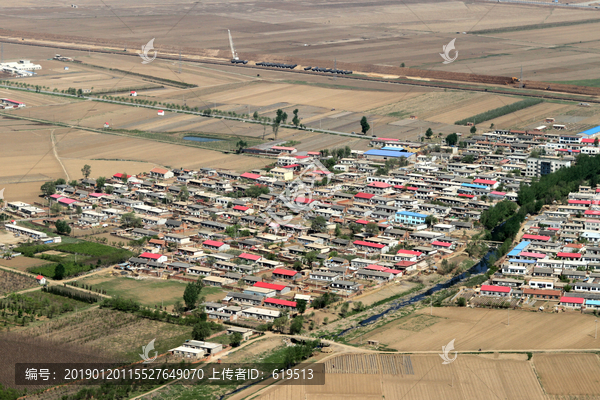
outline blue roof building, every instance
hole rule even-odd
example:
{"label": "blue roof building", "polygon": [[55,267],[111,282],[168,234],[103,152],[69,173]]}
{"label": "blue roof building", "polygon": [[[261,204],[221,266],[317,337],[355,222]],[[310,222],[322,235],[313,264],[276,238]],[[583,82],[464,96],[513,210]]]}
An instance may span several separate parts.
{"label": "blue roof building", "polygon": [[425,220],[428,215],[413,212],[405,211],[397,211],[395,217],[395,222],[410,225],[417,225],[424,224]]}
{"label": "blue roof building", "polygon": [[519,255],[530,243],[529,241],[522,241],[517,245],[508,253],[508,257],[514,257]]}
{"label": "blue roof building", "polygon": [[461,185],[462,187],[466,187],[476,189],[488,189],[488,187],[487,186],[474,184],[462,183]]}
{"label": "blue roof building", "polygon": [[598,127],[595,127],[579,133],[581,135],[591,136],[596,134],[599,133],[600,133],[600,126],[596,126]]}
{"label": "blue roof building", "polygon": [[408,158],[414,155],[415,153],[406,152],[393,150],[386,150],[372,149],[374,150],[369,150],[363,153],[366,156],[376,157],[393,158],[401,158],[403,157]]}

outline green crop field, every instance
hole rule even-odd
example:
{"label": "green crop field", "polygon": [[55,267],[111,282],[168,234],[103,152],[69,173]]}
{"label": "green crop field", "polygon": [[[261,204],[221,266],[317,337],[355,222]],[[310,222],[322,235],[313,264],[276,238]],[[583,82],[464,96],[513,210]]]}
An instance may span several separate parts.
{"label": "green crop field", "polygon": [[[94,276],[77,281],[81,286],[82,284],[91,285],[93,289],[105,289],[107,294],[113,297],[117,296],[126,299],[131,299],[136,301],[145,306],[153,307],[156,305],[172,306],[176,301],[182,301],[183,295],[186,285],[184,282],[173,280],[162,280],[149,278],[136,280],[131,278],[121,277]],[[214,287],[204,287],[200,296],[207,296],[222,293],[221,289]]]}

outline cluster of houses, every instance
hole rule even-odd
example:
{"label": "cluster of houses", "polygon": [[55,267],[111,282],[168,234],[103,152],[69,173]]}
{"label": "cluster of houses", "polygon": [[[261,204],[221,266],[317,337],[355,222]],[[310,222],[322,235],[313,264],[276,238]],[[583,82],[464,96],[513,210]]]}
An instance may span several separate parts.
{"label": "cluster of houses", "polygon": [[[187,279],[201,279],[207,285],[221,287],[226,294],[220,306],[211,311],[211,318],[234,320],[238,318],[275,319],[282,309],[295,309],[298,296],[308,301],[321,293],[332,292],[348,297],[422,270],[429,270],[464,247],[483,211],[502,200],[516,201],[520,185],[574,162],[574,153],[597,148],[591,132],[574,135],[538,130],[530,131],[496,130],[460,140],[460,146],[434,146],[388,138],[372,138],[372,151],[353,151],[348,158],[336,158],[331,171],[313,168],[333,157],[319,152],[301,152],[294,148],[274,145],[257,149],[274,158],[272,167],[242,173],[214,168],[176,169],[157,167],[138,175],[114,174],[100,191],[95,179],[83,178],[76,187],[65,184],[56,186],[56,193],[47,197],[48,203],[56,203],[71,211],[70,223],[78,228],[115,227],[113,235],[130,239],[149,238],[142,253],[130,259],[125,267],[138,273]],[[537,231],[528,236],[510,254],[502,269],[503,274],[535,277],[533,269],[575,270],[591,262],[586,251],[567,252],[580,238],[594,244],[600,240],[600,211],[593,210],[595,190],[583,187],[579,192],[571,194],[569,204],[547,212]],[[44,220],[49,205],[8,202],[6,207],[18,216]],[[311,187],[311,197],[285,198],[286,189],[300,186]],[[137,227],[123,228],[121,217],[132,212],[140,221]],[[324,227],[314,232],[311,223],[318,217],[325,221]],[[489,285],[511,287],[510,296],[516,296],[522,285]],[[290,202],[311,206],[296,210],[288,207]],[[388,171],[385,161],[396,160],[398,166]],[[22,231],[36,240],[44,240],[44,236]]]}
{"label": "cluster of houses", "polygon": [[578,192],[569,194],[567,204],[553,206],[543,212],[532,221],[526,223],[526,229],[520,241],[507,255],[502,263],[500,271],[503,276],[492,278],[489,285],[483,285],[480,290],[480,296],[526,299],[556,300],[556,305],[576,309],[597,310],[600,306],[600,189],[593,189],[588,186],[580,186]]}

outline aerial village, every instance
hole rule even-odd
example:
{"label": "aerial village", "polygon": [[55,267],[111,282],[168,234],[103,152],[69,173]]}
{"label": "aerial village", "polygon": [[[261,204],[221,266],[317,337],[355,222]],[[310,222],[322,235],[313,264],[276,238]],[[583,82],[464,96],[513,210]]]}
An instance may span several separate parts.
{"label": "aerial village", "polygon": [[[368,151],[353,151],[350,147],[317,152],[298,152],[294,147],[278,146],[247,148],[242,151],[274,160],[267,168],[240,173],[214,168],[195,170],[157,167],[140,174],[115,173],[112,177],[45,184],[38,204],[13,201],[4,205],[13,220],[26,219],[43,228],[66,222],[72,229],[108,232],[115,241],[141,241],[142,249],[123,262],[106,267],[123,276],[160,280],[202,281],[203,285],[221,289],[218,296],[203,304],[210,320],[235,325],[244,336],[255,326],[297,314],[300,302],[303,313],[319,297],[331,292],[350,303],[371,292],[419,277],[456,273],[455,256],[468,254],[474,264],[496,243],[478,239],[484,230],[480,215],[496,204],[512,203],[515,211],[520,187],[576,162],[577,154],[598,154],[598,128],[577,135],[560,133],[560,126],[553,129],[528,131],[496,130],[467,137],[451,133],[441,145],[373,137]],[[546,311],[598,310],[600,299],[600,200],[594,183],[569,194],[568,203],[547,205],[538,215],[527,219],[508,254],[495,261],[497,269],[474,288],[464,288],[452,299],[469,307],[491,306],[516,307],[547,300]],[[4,227],[22,242],[57,243],[62,238],[9,220]],[[11,250],[15,245],[5,245],[5,257],[20,256]],[[470,250],[474,241],[485,250],[478,253]]]}

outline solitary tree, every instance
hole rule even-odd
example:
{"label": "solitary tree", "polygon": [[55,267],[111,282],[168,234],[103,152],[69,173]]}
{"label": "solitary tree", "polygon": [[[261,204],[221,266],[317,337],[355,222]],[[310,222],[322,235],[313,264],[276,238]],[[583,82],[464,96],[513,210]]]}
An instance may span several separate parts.
{"label": "solitary tree", "polygon": [[370,222],[366,225],[365,230],[366,232],[374,236],[378,235],[379,233],[379,228],[376,222]]}
{"label": "solitary tree", "polygon": [[248,143],[242,139],[240,139],[236,144],[237,150],[238,155],[244,148],[248,147]]}
{"label": "solitary tree", "polygon": [[281,333],[282,333],[286,326],[287,326],[288,320],[287,316],[283,316],[276,318],[273,322],[273,329]]}
{"label": "solitary tree", "polygon": [[100,177],[96,179],[96,186],[97,190],[102,190],[106,182],[106,178],[104,177]]}
{"label": "solitary tree", "polygon": [[60,214],[61,213],[63,208],[60,204],[56,203],[54,203],[50,208],[50,210],[51,214],[56,215]]}
{"label": "solitary tree", "polygon": [[194,340],[198,340],[203,341],[208,337],[209,337],[211,333],[210,324],[207,322],[197,322],[199,323],[195,324],[192,332],[192,336]]}
{"label": "solitary tree", "polygon": [[203,283],[199,280],[197,281],[188,283],[184,291],[183,298],[185,304],[188,309],[192,309],[195,308],[200,296],[201,291],[203,287]]}
{"label": "solitary tree", "polygon": [[475,132],[476,134],[477,129],[475,125],[473,125],[470,130],[470,133],[474,134]]}
{"label": "solitary tree", "polygon": [[362,226],[356,223],[352,222],[353,223],[350,223],[348,227],[352,232],[354,234],[358,233],[362,231]]}
{"label": "solitary tree", "polygon": [[187,201],[189,198],[189,191],[187,187],[188,186],[182,186],[180,192],[178,196],[181,201]]}
{"label": "solitary tree", "polygon": [[236,332],[232,334],[230,339],[230,343],[232,347],[236,347],[240,346],[241,343],[243,339],[243,338],[241,334],[242,333]]}
{"label": "solitary tree", "polygon": [[322,232],[325,230],[327,222],[325,218],[321,216],[316,216],[318,217],[314,218],[311,224],[311,229],[316,232]]}
{"label": "solitary tree", "polygon": [[303,322],[303,318],[302,316],[298,316],[293,319],[293,320],[290,326],[290,334],[300,334],[302,330]]}
{"label": "solitary tree", "polygon": [[306,311],[307,304],[306,300],[302,299],[300,299],[296,301],[296,308],[299,313],[302,314]]}
{"label": "solitary tree", "polygon": [[428,215],[425,219],[425,223],[429,226],[431,226],[437,223],[438,221],[436,217],[432,215]]}
{"label": "solitary tree", "polygon": [[433,132],[431,128],[428,128],[425,134],[427,138],[428,139],[429,139],[433,136]]}
{"label": "solitary tree", "polygon": [[446,143],[450,146],[455,146],[458,141],[458,135],[455,133],[450,133],[446,138]]}
{"label": "solitary tree", "polygon": [[132,227],[135,228],[139,228],[143,226],[142,219],[138,217],[132,212],[128,213],[126,213],[121,216],[121,223],[124,227],[128,228]]}
{"label": "solitary tree", "polygon": [[71,232],[71,228],[67,222],[63,220],[57,220],[55,224],[56,229],[59,234],[69,235]]}
{"label": "solitary tree", "polygon": [[91,172],[91,166],[87,164],[85,164],[81,170],[82,174],[85,178],[88,178],[90,176]]}
{"label": "solitary tree", "polygon": [[293,116],[292,122],[296,127],[300,124],[300,120],[298,116],[298,109],[294,109],[293,112],[294,118]]}
{"label": "solitary tree", "polygon": [[62,280],[64,278],[65,274],[65,268],[63,264],[61,263],[55,267],[54,274],[54,279],[58,280]]}
{"label": "solitary tree", "polygon": [[361,132],[364,134],[365,134],[370,130],[370,126],[367,120],[366,116],[363,116],[360,121],[361,128]]}
{"label": "solitary tree", "polygon": [[52,195],[56,193],[56,187],[54,182],[45,182],[41,187],[41,189],[44,194],[44,195],[48,196]]}

